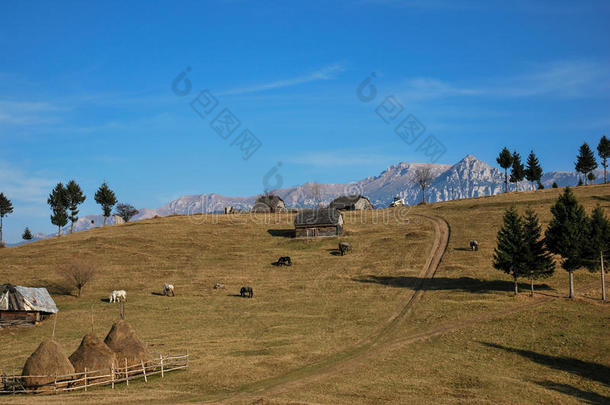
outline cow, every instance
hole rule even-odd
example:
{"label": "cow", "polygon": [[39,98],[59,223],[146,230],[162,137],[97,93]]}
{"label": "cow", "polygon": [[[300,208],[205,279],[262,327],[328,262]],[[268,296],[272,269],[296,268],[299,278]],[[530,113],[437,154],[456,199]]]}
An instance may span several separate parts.
{"label": "cow", "polygon": [[242,287],[240,290],[240,295],[241,297],[245,297],[252,298],[253,296],[253,291],[252,287],[248,286],[246,287]]}
{"label": "cow", "polygon": [[221,283],[216,283],[213,287],[213,289],[225,289],[225,285]]}
{"label": "cow", "polygon": [[126,301],[126,291],[124,290],[113,290],[109,297],[109,302],[115,302]]}
{"label": "cow", "polygon": [[470,249],[473,251],[478,251],[479,244],[478,243],[476,240],[471,240],[469,244],[470,244]]}
{"label": "cow", "polygon": [[164,284],[163,293],[164,296],[169,296],[171,293],[171,296],[175,296],[174,285],[172,284]]}
{"label": "cow", "polygon": [[352,250],[352,246],[350,243],[346,242],[340,242],[339,245],[339,251],[341,256],[344,256],[347,252],[351,252]]}
{"label": "cow", "polygon": [[291,266],[292,264],[291,258],[289,257],[280,257],[276,263],[277,266]]}

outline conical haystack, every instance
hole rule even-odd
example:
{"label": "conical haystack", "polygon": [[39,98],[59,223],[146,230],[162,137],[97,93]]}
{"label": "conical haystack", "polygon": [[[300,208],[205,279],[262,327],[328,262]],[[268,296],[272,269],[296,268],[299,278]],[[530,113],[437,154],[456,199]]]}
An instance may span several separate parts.
{"label": "conical haystack", "polygon": [[96,335],[92,333],[84,336],[80,345],[74,353],[69,358],[76,372],[81,373],[87,369],[87,377],[92,377],[105,375],[109,375],[112,371],[113,363],[116,363],[116,354]]}
{"label": "conical haystack", "polygon": [[58,343],[53,340],[49,339],[42,342],[38,347],[26,361],[22,373],[23,376],[37,376],[35,377],[24,377],[24,386],[30,389],[34,388],[42,391],[54,389],[55,375],[61,376],[74,373],[74,368]]}
{"label": "conical haystack", "polygon": [[150,355],[146,349],[145,345],[139,339],[127,321],[121,320],[114,324],[103,342],[116,353],[116,355],[119,367],[123,367],[126,359],[129,365],[137,364],[141,364],[141,361],[146,362],[150,360]]}

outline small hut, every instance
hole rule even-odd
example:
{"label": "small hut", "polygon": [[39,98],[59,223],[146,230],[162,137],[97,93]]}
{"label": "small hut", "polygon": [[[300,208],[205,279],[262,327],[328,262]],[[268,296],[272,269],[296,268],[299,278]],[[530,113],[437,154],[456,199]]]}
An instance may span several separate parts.
{"label": "small hut", "polygon": [[339,210],[369,210],[374,208],[369,199],[361,195],[350,195],[346,196],[342,196],[337,198],[330,203],[330,207]]}
{"label": "small hut", "polygon": [[320,208],[322,209],[310,210],[303,210],[298,212],[294,221],[296,237],[308,237],[331,236],[343,235],[343,216],[338,210],[331,208]]}
{"label": "small hut", "polygon": [[[70,355],[69,359],[76,373],[82,373],[87,369],[88,377],[92,377],[110,374],[114,364],[116,364],[116,354],[96,335],[92,333],[84,336],[80,345],[75,352]],[[96,373],[89,373],[91,371],[96,371]]]}
{"label": "small hut", "polygon": [[276,212],[286,212],[286,207],[284,202],[279,196],[273,195],[261,195],[256,201],[252,209],[252,212],[262,213],[269,212],[275,213]]}
{"label": "small hut", "polygon": [[45,288],[35,288],[19,286],[14,286],[10,284],[5,284],[0,286],[0,324],[7,324],[28,322],[33,323],[39,322],[50,315],[58,312],[58,308],[48,292]]}
{"label": "small hut", "polygon": [[29,389],[34,389],[38,391],[48,391],[54,389],[55,375],[61,376],[64,375],[74,374],[74,368],[60,345],[51,338],[42,342],[38,347],[26,361],[22,373],[24,386]]}
{"label": "small hut", "polygon": [[124,320],[120,320],[112,325],[111,329],[103,342],[116,354],[116,356],[119,366],[123,366],[126,358],[129,365],[138,364],[149,361],[151,357],[142,341],[137,336],[128,322]]}

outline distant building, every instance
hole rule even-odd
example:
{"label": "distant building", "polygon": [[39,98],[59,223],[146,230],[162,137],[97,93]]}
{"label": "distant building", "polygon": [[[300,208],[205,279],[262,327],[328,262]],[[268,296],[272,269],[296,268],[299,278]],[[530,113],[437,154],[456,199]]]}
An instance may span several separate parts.
{"label": "distant building", "polygon": [[350,195],[348,196],[342,196],[337,198],[330,203],[330,207],[335,209],[342,210],[369,210],[374,208],[369,199],[361,195]]}
{"label": "distant building", "polygon": [[261,195],[256,201],[252,209],[253,212],[274,212],[286,212],[286,207],[284,202],[279,196],[273,195]]}
{"label": "distant building", "polygon": [[393,202],[388,206],[391,207],[399,207],[406,206],[407,204],[404,199],[395,198]]}
{"label": "distant building", "polygon": [[10,284],[0,285],[0,324],[5,324],[28,322],[35,323],[44,319],[50,315],[58,312],[58,308],[45,288],[35,288],[19,286],[14,286]]}
{"label": "distant building", "polygon": [[332,236],[342,235],[344,222],[342,214],[338,210],[331,208],[320,208],[322,209],[310,210],[303,210],[298,212],[294,221],[296,237],[309,237]]}
{"label": "distant building", "polygon": [[120,216],[118,215],[114,215],[115,225],[123,224],[125,223],[124,219]]}

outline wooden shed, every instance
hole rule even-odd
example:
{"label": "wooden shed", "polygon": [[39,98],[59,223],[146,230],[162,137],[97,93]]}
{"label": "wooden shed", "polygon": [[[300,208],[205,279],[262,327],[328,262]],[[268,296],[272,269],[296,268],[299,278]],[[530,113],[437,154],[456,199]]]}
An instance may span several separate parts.
{"label": "wooden shed", "polygon": [[284,202],[279,196],[273,195],[261,195],[256,201],[252,209],[253,212],[282,212],[286,211],[286,207]]}
{"label": "wooden shed", "polygon": [[58,312],[58,308],[48,292],[45,288],[35,288],[19,286],[14,286],[10,284],[5,284],[0,286],[0,325],[8,325],[20,323],[35,323],[44,319],[50,315]]}
{"label": "wooden shed", "polygon": [[298,212],[295,218],[295,237],[309,237],[332,236],[343,235],[343,216],[338,210],[331,208],[320,208],[322,209],[310,210],[303,210]]}
{"label": "wooden shed", "polygon": [[337,198],[330,203],[330,207],[339,210],[369,210],[374,208],[369,199],[361,195],[350,195],[346,196],[342,196]]}

